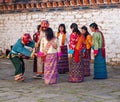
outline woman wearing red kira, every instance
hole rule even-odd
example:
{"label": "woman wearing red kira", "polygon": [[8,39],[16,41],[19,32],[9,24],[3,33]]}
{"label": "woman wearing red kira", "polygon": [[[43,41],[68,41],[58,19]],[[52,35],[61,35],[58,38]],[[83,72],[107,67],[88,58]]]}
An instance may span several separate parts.
{"label": "woman wearing red kira", "polygon": [[82,58],[84,53],[85,48],[84,43],[84,37],[79,30],[77,24],[73,23],[71,26],[72,34],[70,36],[69,52],[69,60],[70,58],[69,62],[70,66],[69,67],[69,80],[70,82],[74,82],[75,83],[84,81],[84,73],[83,62]]}
{"label": "woman wearing red kira", "polygon": [[[35,48],[38,50],[35,52],[39,52],[40,51],[40,47],[41,39],[45,37],[45,32],[49,26],[49,22],[46,20],[45,20],[41,21],[41,22],[39,30],[39,34],[36,33],[36,35],[34,39],[35,41]],[[33,77],[36,78],[42,78],[44,70],[43,66],[44,68],[43,63],[40,57],[37,57],[37,61],[35,63],[37,64],[35,64],[33,69],[35,69],[33,71],[37,74]]]}

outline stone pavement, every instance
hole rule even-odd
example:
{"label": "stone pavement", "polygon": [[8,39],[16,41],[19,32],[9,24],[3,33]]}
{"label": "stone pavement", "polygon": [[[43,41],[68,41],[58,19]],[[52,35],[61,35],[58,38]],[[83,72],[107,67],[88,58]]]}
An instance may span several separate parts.
{"label": "stone pavement", "polygon": [[[112,67],[108,66],[108,68],[109,78],[106,80],[95,80],[91,79],[93,78],[92,74],[90,77],[86,77],[84,82],[80,83],[69,83],[68,80],[68,74],[63,75],[59,75],[58,84],[48,86],[44,84],[43,80],[38,79],[34,79],[32,78],[33,74],[32,69],[32,60],[25,61],[26,65],[26,69],[25,76],[26,79],[25,82],[16,82],[13,80],[14,72],[14,68],[10,61],[6,59],[0,59],[0,102],[120,102],[120,68],[118,67]],[[90,66],[93,67],[93,65]],[[93,73],[93,68],[92,71]]]}

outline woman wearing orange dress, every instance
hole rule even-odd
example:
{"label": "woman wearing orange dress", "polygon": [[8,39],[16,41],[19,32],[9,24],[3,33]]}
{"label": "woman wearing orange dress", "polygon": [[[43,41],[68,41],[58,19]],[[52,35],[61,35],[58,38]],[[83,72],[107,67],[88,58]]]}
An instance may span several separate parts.
{"label": "woman wearing orange dress", "polygon": [[85,26],[84,25],[81,29],[81,33],[84,35],[85,39],[85,43],[86,47],[85,54],[83,58],[84,72],[84,76],[90,76],[90,67],[91,55],[91,51],[92,41],[92,37],[88,31],[87,27]]}

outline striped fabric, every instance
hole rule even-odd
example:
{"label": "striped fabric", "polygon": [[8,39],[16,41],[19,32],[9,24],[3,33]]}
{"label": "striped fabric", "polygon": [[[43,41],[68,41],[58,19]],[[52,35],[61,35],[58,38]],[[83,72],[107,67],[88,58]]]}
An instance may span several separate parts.
{"label": "striped fabric", "polygon": [[83,64],[82,55],[80,52],[80,60],[81,58],[80,62],[75,62],[73,57],[70,62],[69,75],[69,81],[75,83],[84,81],[84,71]]}
{"label": "striped fabric", "polygon": [[85,54],[85,56],[83,58],[84,72],[84,76],[90,76],[90,66],[91,54],[91,49],[86,49]]}
{"label": "striped fabric", "polygon": [[45,63],[44,68],[44,80],[45,84],[53,84],[57,83],[58,74],[57,61],[58,57],[57,59],[57,53],[52,53],[54,54],[47,54]]}
{"label": "striped fabric", "polygon": [[69,71],[69,67],[68,58],[68,51],[67,46],[61,46],[61,49],[62,55],[58,62],[58,72],[61,74],[63,74]]}

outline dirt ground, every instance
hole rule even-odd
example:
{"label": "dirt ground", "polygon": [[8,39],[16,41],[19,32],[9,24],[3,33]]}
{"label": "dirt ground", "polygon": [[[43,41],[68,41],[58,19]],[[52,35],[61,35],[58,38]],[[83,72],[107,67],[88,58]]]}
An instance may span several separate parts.
{"label": "dirt ground", "polygon": [[104,80],[94,80],[93,77],[93,65],[91,65],[91,71],[92,75],[89,77],[85,77],[85,81],[81,83],[72,83],[68,82],[68,74],[60,74],[59,76],[58,83],[50,86],[44,84],[44,81],[41,79],[33,79],[33,75],[34,75],[32,67],[33,62],[34,61],[30,60],[25,61],[26,65],[25,79],[27,79],[23,82],[15,82],[14,79],[14,68],[10,61],[7,59],[0,59],[0,102],[120,102],[120,69],[118,65],[118,67],[108,66],[108,72],[109,78]]}

